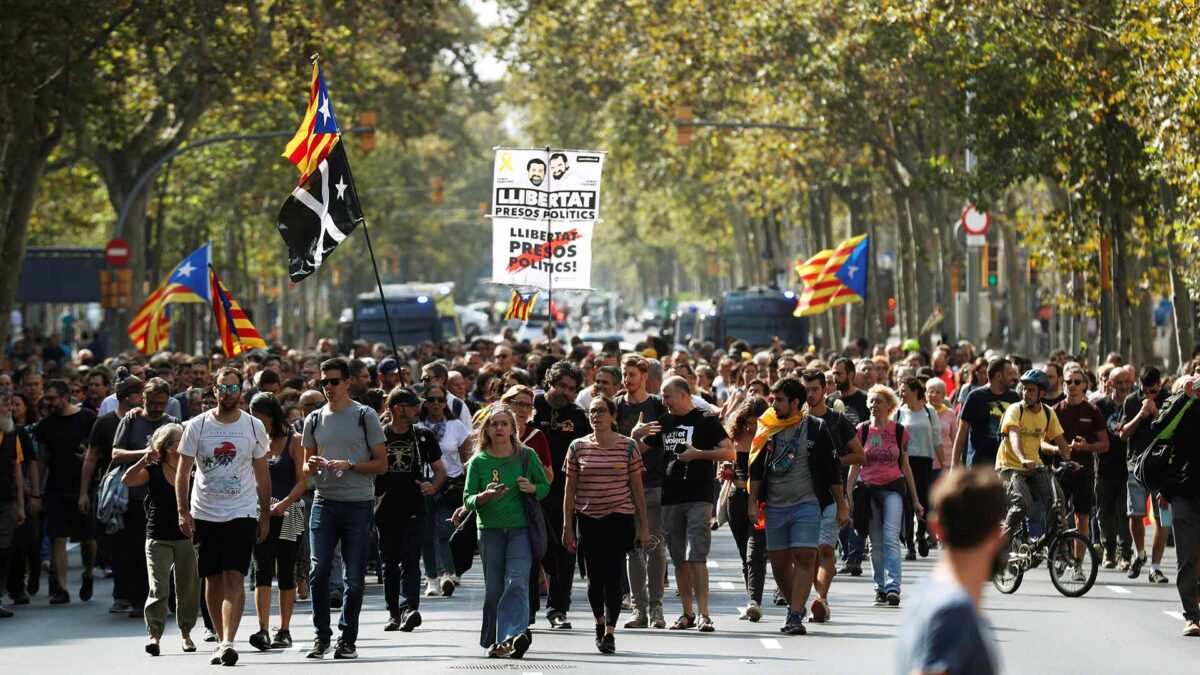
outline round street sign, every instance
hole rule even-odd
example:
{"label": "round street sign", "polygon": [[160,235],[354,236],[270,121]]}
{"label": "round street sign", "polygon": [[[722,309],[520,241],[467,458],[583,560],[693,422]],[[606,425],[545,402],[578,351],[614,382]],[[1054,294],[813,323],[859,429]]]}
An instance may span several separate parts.
{"label": "round street sign", "polygon": [[130,248],[127,242],[120,238],[114,238],[108,242],[105,248],[105,255],[108,263],[115,267],[122,267],[129,263],[130,257]]}
{"label": "round street sign", "polygon": [[968,205],[962,213],[962,224],[966,233],[970,235],[983,235],[987,233],[990,225],[990,214],[976,209],[975,205]]}

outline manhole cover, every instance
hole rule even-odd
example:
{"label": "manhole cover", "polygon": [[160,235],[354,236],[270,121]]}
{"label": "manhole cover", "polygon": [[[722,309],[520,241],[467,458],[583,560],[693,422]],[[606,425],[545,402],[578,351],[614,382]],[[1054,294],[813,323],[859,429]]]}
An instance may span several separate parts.
{"label": "manhole cover", "polygon": [[456,670],[481,671],[559,671],[576,668],[576,665],[570,664],[536,664],[532,662],[523,665],[509,664],[474,664],[450,666],[449,669]]}

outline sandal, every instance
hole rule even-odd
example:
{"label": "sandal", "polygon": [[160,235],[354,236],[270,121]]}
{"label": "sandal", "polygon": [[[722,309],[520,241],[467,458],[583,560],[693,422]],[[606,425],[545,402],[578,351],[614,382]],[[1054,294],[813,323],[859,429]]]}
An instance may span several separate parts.
{"label": "sandal", "polygon": [[488,658],[505,658],[510,656],[512,652],[512,645],[508,642],[501,642],[495,644],[488,650]]}
{"label": "sandal", "polygon": [[194,653],[197,649],[195,644],[190,637],[183,637],[181,641],[182,651],[186,653]]}
{"label": "sandal", "polygon": [[714,632],[715,628],[713,621],[707,616],[702,615],[696,623],[699,632]]}
{"label": "sandal", "polygon": [[680,616],[674,624],[669,627],[670,630],[683,630],[693,628],[696,626],[696,617],[684,614]]}

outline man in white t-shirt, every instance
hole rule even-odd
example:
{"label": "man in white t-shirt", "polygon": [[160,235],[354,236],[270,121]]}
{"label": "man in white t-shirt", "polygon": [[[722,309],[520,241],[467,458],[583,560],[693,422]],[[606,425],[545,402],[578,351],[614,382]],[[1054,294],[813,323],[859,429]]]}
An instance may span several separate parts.
{"label": "man in white t-shirt", "polygon": [[[198,573],[207,583],[206,597],[210,615],[220,641],[211,663],[233,666],[239,657],[233,646],[245,603],[244,577],[249,567],[255,544],[268,534],[270,510],[270,481],[267,457],[269,442],[264,425],[256,418],[238,408],[244,380],[237,369],[226,367],[217,371],[214,388],[219,406],[189,420],[179,445],[180,460],[175,481],[180,529],[185,536],[192,537],[198,550]],[[197,467],[194,490],[190,485],[193,465]]]}

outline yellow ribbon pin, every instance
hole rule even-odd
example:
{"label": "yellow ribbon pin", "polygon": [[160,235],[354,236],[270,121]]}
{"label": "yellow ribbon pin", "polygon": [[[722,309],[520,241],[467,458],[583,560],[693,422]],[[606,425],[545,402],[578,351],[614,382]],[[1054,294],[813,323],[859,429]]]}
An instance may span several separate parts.
{"label": "yellow ribbon pin", "polygon": [[500,479],[498,470],[497,469],[493,469],[492,474],[492,482],[499,482]]}
{"label": "yellow ribbon pin", "polygon": [[500,171],[512,171],[513,169],[511,162],[512,160],[512,155],[510,152],[506,151],[500,154],[501,164]]}

